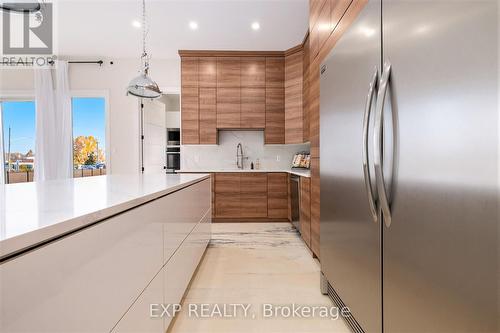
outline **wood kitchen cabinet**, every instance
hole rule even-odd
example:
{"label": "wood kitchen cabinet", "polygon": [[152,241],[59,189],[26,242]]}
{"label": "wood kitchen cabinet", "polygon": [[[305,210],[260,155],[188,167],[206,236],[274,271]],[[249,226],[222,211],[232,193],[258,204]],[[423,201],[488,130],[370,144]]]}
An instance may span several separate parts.
{"label": "wood kitchen cabinet", "polygon": [[310,56],[309,47],[310,49],[309,35],[307,35],[305,41],[304,39],[303,48],[303,96],[302,100],[303,104],[303,142],[310,142],[310,123],[309,100],[309,76]]}
{"label": "wood kitchen cabinet", "polygon": [[181,58],[182,99],[181,118],[181,130],[184,144],[217,144],[217,130],[222,129],[251,129],[264,130],[265,144],[303,143],[309,139],[308,113],[304,112],[304,53],[302,44],[282,52],[273,51],[251,52],[227,51],[179,51]]}
{"label": "wood kitchen cabinet", "polygon": [[199,76],[198,57],[182,57],[181,60],[181,87],[199,87]]}
{"label": "wood kitchen cabinet", "polygon": [[301,46],[291,49],[285,57],[285,144],[295,144],[304,142],[304,132],[303,128],[304,124],[303,107],[303,49]]}
{"label": "wood kitchen cabinet", "polygon": [[232,172],[234,173],[216,173],[214,183],[214,212],[213,216],[216,221],[288,221],[289,206],[288,173]]}
{"label": "wood kitchen cabinet", "polygon": [[266,120],[266,91],[264,87],[242,87],[240,92],[241,96],[240,128],[249,129],[264,129]]}
{"label": "wood kitchen cabinet", "polygon": [[241,85],[241,61],[240,57],[217,57],[217,88],[239,88]]}
{"label": "wood kitchen cabinet", "polygon": [[241,87],[259,87],[264,88],[266,83],[266,57],[241,57]]}
{"label": "wood kitchen cabinet", "polygon": [[285,61],[284,57],[266,57],[266,103],[265,144],[285,144],[285,88],[284,84],[285,72]]}
{"label": "wood kitchen cabinet", "polygon": [[217,129],[238,129],[240,126],[241,104],[241,91],[239,87],[237,88],[218,88],[217,91]]}
{"label": "wood kitchen cabinet", "polygon": [[240,197],[240,173],[216,173],[215,178],[214,194],[215,196],[215,217],[232,218],[239,218],[241,214],[240,209],[241,204]]}
{"label": "wood kitchen cabinet", "polygon": [[218,144],[217,127],[217,103],[216,88],[210,88],[200,87],[199,90],[199,144]]}
{"label": "wood kitchen cabinet", "polygon": [[268,204],[267,181],[267,173],[242,173],[240,180],[240,210],[241,218],[266,218],[268,214]]}
{"label": "wood kitchen cabinet", "polygon": [[299,187],[300,193],[300,226],[301,236],[306,244],[311,248],[311,179],[307,177],[300,177],[300,183]]}
{"label": "wood kitchen cabinet", "polygon": [[273,218],[280,218],[284,219],[288,218],[289,214],[289,177],[288,173],[267,173],[268,209],[268,217]]}
{"label": "wood kitchen cabinet", "polygon": [[200,87],[213,88],[217,87],[217,57],[198,57],[199,85]]}
{"label": "wood kitchen cabinet", "polygon": [[181,133],[182,137],[182,144],[199,144],[199,96],[197,87],[184,87],[184,85],[181,89],[182,96],[181,101],[182,118],[181,123],[182,129]]}
{"label": "wood kitchen cabinet", "polygon": [[181,124],[182,130],[181,132],[183,144],[199,144],[199,103],[198,86],[199,82],[198,73],[198,59],[195,57],[186,57],[181,60],[181,93],[182,97],[181,102],[182,117]]}
{"label": "wood kitchen cabinet", "polygon": [[284,88],[266,88],[266,112],[265,135],[265,144],[285,144],[285,114],[284,103],[285,93]]}
{"label": "wood kitchen cabinet", "polygon": [[319,169],[320,159],[316,158],[311,160],[311,220],[310,224],[311,236],[311,243],[310,247],[315,256],[319,258],[320,256],[320,173]]}

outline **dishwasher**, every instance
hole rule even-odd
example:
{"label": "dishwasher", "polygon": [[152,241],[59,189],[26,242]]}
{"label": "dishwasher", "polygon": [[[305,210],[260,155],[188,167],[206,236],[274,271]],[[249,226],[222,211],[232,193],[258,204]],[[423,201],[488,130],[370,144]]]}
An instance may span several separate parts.
{"label": "dishwasher", "polygon": [[291,175],[290,180],[291,180],[290,184],[290,188],[291,194],[290,192],[291,204],[291,218],[293,226],[301,233],[300,226],[300,177],[296,175]]}

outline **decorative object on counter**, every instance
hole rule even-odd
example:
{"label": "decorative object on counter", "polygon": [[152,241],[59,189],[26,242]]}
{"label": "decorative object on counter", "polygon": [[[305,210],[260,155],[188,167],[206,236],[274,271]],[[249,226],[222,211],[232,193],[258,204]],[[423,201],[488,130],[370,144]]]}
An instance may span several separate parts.
{"label": "decorative object on counter", "polygon": [[260,170],[260,161],[258,158],[256,161],[255,168],[256,170]]}
{"label": "decorative object on counter", "polygon": [[251,162],[251,170],[254,170],[254,164],[255,163]]}
{"label": "decorative object on counter", "polygon": [[292,168],[296,168],[309,169],[310,167],[310,153],[308,152],[302,152],[295,154],[295,155],[292,162]]}
{"label": "decorative object on counter", "polygon": [[145,0],[142,0],[142,15],[143,41],[143,52],[141,56],[141,60],[143,66],[140,71],[140,75],[132,79],[129,84],[127,89],[127,93],[140,98],[156,98],[160,97],[162,93],[158,86],[156,82],[150,78],[149,73],[149,63],[150,57],[146,50],[146,38],[147,34],[146,27],[146,9]]}

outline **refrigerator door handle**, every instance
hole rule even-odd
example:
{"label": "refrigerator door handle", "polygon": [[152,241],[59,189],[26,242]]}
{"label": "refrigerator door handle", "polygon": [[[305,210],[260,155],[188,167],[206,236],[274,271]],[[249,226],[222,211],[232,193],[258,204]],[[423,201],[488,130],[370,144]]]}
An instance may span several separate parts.
{"label": "refrigerator door handle", "polygon": [[364,180],[365,186],[367,193],[370,211],[372,218],[373,222],[378,223],[378,218],[375,195],[372,187],[370,170],[369,167],[368,144],[369,139],[368,135],[369,131],[369,125],[372,106],[374,97],[377,92],[378,88],[378,83],[379,77],[377,68],[376,67],[370,84],[367,96],[363,121],[363,164]]}
{"label": "refrigerator door handle", "polygon": [[377,98],[374,129],[374,164],[377,188],[380,203],[386,227],[390,227],[391,223],[391,211],[384,177],[382,157],[383,141],[383,113],[391,72],[391,65],[389,61],[385,62],[378,93]]}

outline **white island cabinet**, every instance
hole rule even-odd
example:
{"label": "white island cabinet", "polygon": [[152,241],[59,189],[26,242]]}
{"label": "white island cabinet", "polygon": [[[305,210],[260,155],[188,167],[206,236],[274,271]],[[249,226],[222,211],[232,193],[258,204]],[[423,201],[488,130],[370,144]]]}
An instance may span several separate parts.
{"label": "white island cabinet", "polygon": [[[179,303],[210,239],[211,193],[209,175],[145,175],[125,177],[104,176],[99,179],[82,179],[34,184],[23,184],[23,189],[8,185],[4,186],[0,246],[0,332],[164,332],[170,322],[170,318],[150,318],[150,304]],[[59,203],[61,211],[53,212],[54,206],[41,208],[39,200],[31,213],[16,211],[21,205],[12,203],[22,191],[46,194],[56,188],[60,189]],[[81,204],[75,202],[75,198],[83,198],[81,191],[90,189],[87,182],[106,193],[101,193]],[[31,225],[16,228],[14,223]],[[36,215],[37,221],[25,220]]]}

